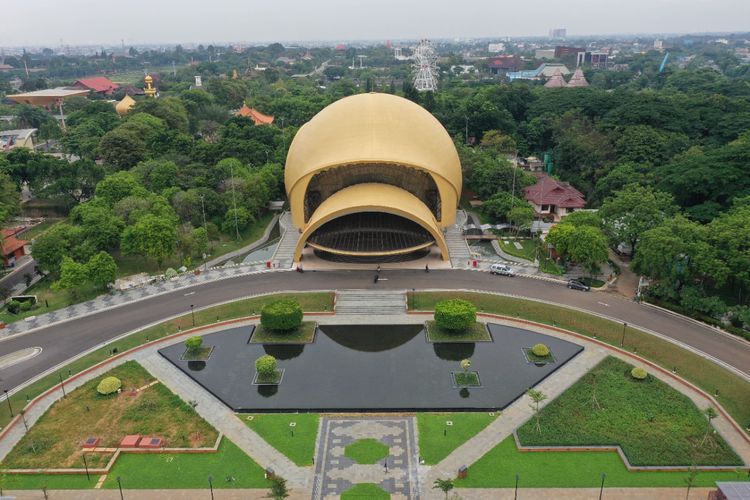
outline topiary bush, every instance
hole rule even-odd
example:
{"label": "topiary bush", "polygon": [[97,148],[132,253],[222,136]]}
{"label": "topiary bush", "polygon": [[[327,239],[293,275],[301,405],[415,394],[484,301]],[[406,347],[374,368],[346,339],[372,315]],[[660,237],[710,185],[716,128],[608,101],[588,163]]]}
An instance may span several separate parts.
{"label": "topiary bush", "polygon": [[550,355],[550,350],[548,346],[542,343],[538,343],[533,346],[531,350],[534,355],[540,357],[545,357]]}
{"label": "topiary bush", "polygon": [[193,336],[188,338],[185,342],[186,348],[190,351],[195,351],[199,350],[202,346],[203,342],[203,338],[200,336]]}
{"label": "topiary bush", "polygon": [[462,299],[452,299],[438,302],[435,307],[435,321],[438,327],[448,330],[458,332],[467,328],[476,322],[476,308],[472,303]]}
{"label": "topiary bush", "polygon": [[294,330],[301,325],[303,317],[303,312],[301,306],[297,301],[290,299],[282,299],[270,303],[264,306],[261,311],[261,325],[268,330],[285,331],[289,331]]}
{"label": "topiary bush", "polygon": [[122,383],[120,379],[116,377],[110,376],[105,378],[98,384],[97,389],[98,394],[107,395],[117,392],[122,386]]}
{"label": "topiary bush", "polygon": [[277,370],[277,362],[276,358],[270,355],[263,355],[255,361],[255,367],[258,374],[265,377],[269,377],[275,374]]}
{"label": "topiary bush", "polygon": [[631,377],[637,380],[643,380],[647,378],[648,374],[648,372],[644,369],[640,367],[634,367],[631,371],[630,373]]}

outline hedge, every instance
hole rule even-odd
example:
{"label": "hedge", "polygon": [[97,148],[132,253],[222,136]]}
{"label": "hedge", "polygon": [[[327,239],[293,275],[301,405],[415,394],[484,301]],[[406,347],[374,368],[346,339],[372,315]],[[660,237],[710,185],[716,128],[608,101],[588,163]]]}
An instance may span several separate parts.
{"label": "hedge", "polygon": [[292,299],[282,299],[270,303],[264,306],[261,311],[261,325],[265,328],[271,330],[284,331],[288,331],[296,329],[301,325],[303,317],[303,312],[299,303]]}
{"label": "hedge", "polygon": [[459,331],[464,330],[476,321],[476,308],[471,302],[461,299],[452,299],[439,302],[435,305],[435,311],[434,315],[437,326],[446,330]]}
{"label": "hedge", "polygon": [[199,336],[193,336],[188,338],[185,342],[186,348],[190,351],[196,351],[200,349],[203,343],[203,337]]}

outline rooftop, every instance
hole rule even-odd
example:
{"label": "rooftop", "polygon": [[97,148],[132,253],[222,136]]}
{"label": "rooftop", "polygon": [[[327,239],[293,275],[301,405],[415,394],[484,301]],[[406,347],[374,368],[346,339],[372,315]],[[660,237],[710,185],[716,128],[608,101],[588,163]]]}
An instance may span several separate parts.
{"label": "rooftop", "polygon": [[119,88],[119,85],[104,77],[99,76],[97,77],[84,78],[76,81],[73,85],[75,87],[82,87],[95,92],[110,93]]}
{"label": "rooftop", "polygon": [[537,175],[538,178],[537,183],[531,186],[524,188],[524,196],[526,200],[538,206],[547,205],[553,205],[565,208],[583,208],[586,204],[585,199],[583,194],[566,182],[559,181],[550,177],[546,174],[542,173]]}
{"label": "rooftop", "polygon": [[270,115],[266,115],[253,108],[248,107],[245,103],[241,109],[234,114],[241,116],[247,117],[253,120],[256,125],[261,125],[270,124],[274,122],[274,117]]}

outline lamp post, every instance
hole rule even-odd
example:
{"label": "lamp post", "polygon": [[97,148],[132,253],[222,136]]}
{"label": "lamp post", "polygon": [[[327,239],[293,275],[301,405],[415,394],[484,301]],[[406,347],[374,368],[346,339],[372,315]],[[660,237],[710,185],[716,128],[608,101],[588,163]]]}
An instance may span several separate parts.
{"label": "lamp post", "polygon": [[11,418],[15,417],[14,416],[13,410],[12,407],[8,393],[8,389],[4,389],[4,392],[9,409]]}
{"label": "lamp post", "polygon": [[66,393],[65,391],[63,379],[61,373],[58,372],[60,383],[64,399],[66,397]]}
{"label": "lamp post", "polygon": [[118,484],[118,487],[121,499],[122,500],[124,500],[124,498],[121,483],[121,477],[117,475],[116,480]]}
{"label": "lamp post", "polygon": [[82,456],[86,473],[87,479],[87,481],[90,480],[90,476],[86,459],[85,452]]}
{"label": "lamp post", "polygon": [[620,346],[623,347],[624,347],[625,335],[626,334],[627,322],[623,322],[623,326],[621,340]]}
{"label": "lamp post", "polygon": [[602,499],[604,483],[607,476],[607,474],[606,473],[602,473],[601,476],[601,483],[599,496],[599,500],[601,500]]}
{"label": "lamp post", "polygon": [[211,500],[214,500],[214,497],[212,483],[213,478],[212,475],[208,475],[208,480],[210,491]]}
{"label": "lamp post", "polygon": [[514,496],[514,500],[517,500],[518,487],[519,479],[520,477],[518,473],[515,476],[515,485]]}
{"label": "lamp post", "polygon": [[194,328],[196,323],[195,324],[194,308],[194,304],[191,304],[190,307],[191,309],[192,325]]}

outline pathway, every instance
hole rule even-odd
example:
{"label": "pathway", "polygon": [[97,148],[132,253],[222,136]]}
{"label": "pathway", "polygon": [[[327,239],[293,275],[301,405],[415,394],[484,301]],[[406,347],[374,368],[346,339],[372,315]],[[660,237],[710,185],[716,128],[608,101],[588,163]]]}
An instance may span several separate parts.
{"label": "pathway", "polygon": [[[411,417],[395,417],[391,418],[373,417],[331,418],[324,416],[321,420],[321,434],[319,438],[316,459],[316,468],[312,499],[317,500],[337,499],[342,493],[358,483],[372,483],[389,492],[394,500],[415,500],[419,498],[419,489],[417,471],[418,456],[416,442],[415,419]],[[345,456],[345,448],[361,439],[374,439],[389,447],[389,456],[375,464],[358,464],[351,459]]]}
{"label": "pathway", "polygon": [[279,220],[280,227],[282,234],[281,239],[274,255],[271,259],[276,267],[281,268],[291,268],[294,260],[294,253],[300,236],[299,232],[292,222],[291,213],[287,211],[282,214]]}
{"label": "pathway", "polygon": [[456,223],[445,230],[445,237],[449,252],[453,268],[468,268],[471,257],[471,253],[464,237],[463,232],[463,227],[466,222],[467,216],[464,210],[458,210],[456,216]]}
{"label": "pathway", "polygon": [[406,295],[404,291],[390,290],[336,290],[335,311],[338,315],[345,314],[350,314],[380,316],[389,316],[406,314],[407,310]]}

